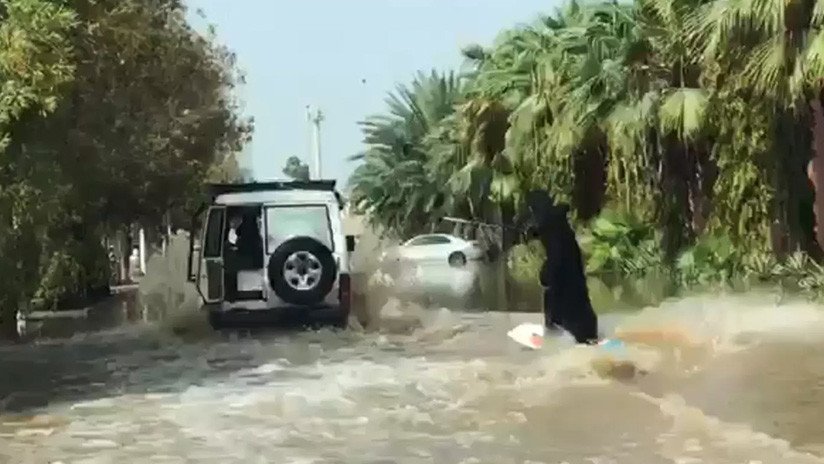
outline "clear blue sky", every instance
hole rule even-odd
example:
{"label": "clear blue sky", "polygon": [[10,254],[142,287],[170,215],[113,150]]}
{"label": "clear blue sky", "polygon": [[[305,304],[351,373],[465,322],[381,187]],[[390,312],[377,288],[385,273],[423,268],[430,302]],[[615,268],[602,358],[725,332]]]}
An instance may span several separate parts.
{"label": "clear blue sky", "polygon": [[[279,178],[286,158],[294,154],[308,161],[309,135],[305,112],[306,104],[318,105],[327,116],[322,126],[323,177],[346,182],[355,165],[345,159],[363,149],[357,122],[384,109],[383,100],[397,83],[407,82],[417,70],[456,69],[461,65],[460,47],[472,43],[489,44],[502,29],[534,20],[539,13],[549,13],[560,1],[553,0],[188,0],[192,21],[199,29],[210,23],[216,25],[219,40],[237,53],[239,65],[246,73],[247,83],[240,93],[247,113],[255,118],[255,132],[251,143],[244,152],[242,163],[252,168],[256,179]],[[207,22],[194,17],[195,9],[203,9]]]}

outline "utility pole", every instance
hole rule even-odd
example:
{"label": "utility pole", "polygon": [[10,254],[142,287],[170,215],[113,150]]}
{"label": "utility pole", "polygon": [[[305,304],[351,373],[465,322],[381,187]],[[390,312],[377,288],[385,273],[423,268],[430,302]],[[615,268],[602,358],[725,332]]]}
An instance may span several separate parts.
{"label": "utility pole", "polygon": [[311,106],[307,105],[307,120],[312,126],[312,151],[314,164],[312,177],[315,179],[321,179],[322,174],[321,141],[321,122],[325,119],[322,112],[319,108],[313,112]]}
{"label": "utility pole", "polygon": [[166,230],[162,240],[162,256],[166,257],[167,255],[172,233],[171,230],[171,224],[170,213],[168,209],[164,215],[164,219],[165,225]]}
{"label": "utility pole", "polygon": [[145,229],[140,225],[139,232],[139,262],[140,270],[141,274],[146,275],[146,242]]}

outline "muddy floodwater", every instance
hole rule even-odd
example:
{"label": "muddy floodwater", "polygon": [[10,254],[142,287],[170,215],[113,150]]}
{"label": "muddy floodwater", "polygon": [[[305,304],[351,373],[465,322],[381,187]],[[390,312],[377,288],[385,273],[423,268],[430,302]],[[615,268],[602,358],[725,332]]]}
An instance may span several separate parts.
{"label": "muddy floodwater", "polygon": [[[575,346],[569,337],[550,338],[540,351],[523,350],[505,335],[521,321],[541,321],[541,314],[490,310],[535,307],[534,300],[508,301],[488,291],[495,279],[469,270],[415,269],[405,276],[375,278],[357,316],[368,315],[374,322],[364,330],[356,321],[348,331],[273,330],[215,333],[195,308],[196,294],[185,293],[185,240],[164,260],[152,258],[141,286],[142,304],[113,309],[94,324],[61,324],[55,336],[45,327],[25,344],[0,344],[0,464],[90,463],[265,463],[420,464],[517,463],[737,464],[824,463],[824,308],[804,302],[781,301],[769,294],[691,297],[635,311],[609,311],[621,305],[598,298],[604,334],[621,333],[631,341],[623,352]],[[389,291],[418,290],[417,304],[384,301]]]}
{"label": "muddy floodwater", "polygon": [[[0,348],[0,462],[5,463],[519,463],[824,463],[824,312],[809,303],[777,303],[771,295],[695,297],[643,311],[602,316],[604,330],[646,331],[646,345],[633,343],[626,352],[610,355],[595,348],[575,347],[567,337],[553,339],[540,351],[523,351],[504,335],[519,322],[540,320],[539,314],[476,312],[399,305],[383,317],[417,321],[406,328],[384,324],[377,330],[213,334],[203,327],[181,337],[160,323],[140,322],[105,331]],[[638,370],[628,373],[609,368],[619,361],[630,361]]]}

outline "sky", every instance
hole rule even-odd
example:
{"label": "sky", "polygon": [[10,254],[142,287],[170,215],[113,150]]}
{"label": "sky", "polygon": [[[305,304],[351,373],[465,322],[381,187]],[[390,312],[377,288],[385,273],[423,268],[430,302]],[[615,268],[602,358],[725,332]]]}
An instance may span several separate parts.
{"label": "sky", "polygon": [[[312,105],[321,109],[325,117],[321,127],[322,178],[336,178],[342,188],[356,165],[347,158],[364,150],[358,122],[370,115],[384,112],[386,95],[398,84],[409,82],[416,71],[459,69],[463,61],[459,52],[463,46],[474,43],[489,45],[502,29],[533,21],[540,13],[549,13],[559,4],[558,0],[199,0],[187,0],[191,21],[201,31],[210,23],[216,26],[218,40],[237,53],[238,64],[246,76],[246,83],[239,91],[245,113],[255,118],[255,129],[252,141],[241,155],[241,164],[251,169],[256,180],[283,178],[281,171],[288,157],[295,155],[310,163],[310,130],[306,115],[306,105]],[[193,14],[199,9],[206,13],[205,21]]]}

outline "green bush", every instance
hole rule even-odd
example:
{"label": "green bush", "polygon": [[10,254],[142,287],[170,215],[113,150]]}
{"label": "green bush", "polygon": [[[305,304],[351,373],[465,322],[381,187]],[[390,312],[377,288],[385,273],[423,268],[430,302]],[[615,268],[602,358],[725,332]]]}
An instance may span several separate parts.
{"label": "green bush", "polygon": [[586,259],[586,267],[589,274],[616,276],[632,276],[639,277],[662,267],[663,257],[659,245],[659,240],[654,228],[627,214],[615,211],[605,211],[591,222],[590,226],[582,235],[580,240]]}
{"label": "green bush", "polygon": [[740,262],[730,239],[723,235],[707,235],[699,238],[693,246],[683,252],[679,257],[675,265],[675,271],[677,271],[680,282],[684,287],[688,287],[713,283],[728,284],[740,268]]}
{"label": "green bush", "polygon": [[40,284],[34,296],[35,299],[43,301],[46,308],[53,309],[56,305],[59,299],[67,295],[80,293],[83,279],[83,269],[76,257],[72,256],[67,249],[54,252],[44,262]]}
{"label": "green bush", "polygon": [[[589,227],[583,229],[578,237],[586,263],[586,270],[588,274],[615,278],[627,276],[642,277],[653,271],[661,270],[663,261],[657,234],[654,229],[629,215],[613,211],[606,211],[592,221]],[[542,244],[537,239],[515,246],[510,250],[507,263],[510,274],[516,282],[531,284],[537,282],[540,268],[546,257]]]}
{"label": "green bush", "polygon": [[[694,244],[680,253],[674,263],[665,262],[659,234],[654,227],[624,213],[608,210],[601,214],[580,231],[579,238],[585,260],[592,298],[599,302],[598,307],[614,307],[624,300],[641,304],[654,304],[681,291],[722,287],[734,290],[746,290],[756,286],[774,285],[785,291],[799,292],[812,299],[824,300],[824,267],[799,250],[780,261],[766,248],[737,247],[729,237],[723,234],[709,234],[698,237]],[[509,252],[507,266],[511,279],[520,284],[537,285],[540,268],[546,257],[541,242],[534,240],[514,247]]]}
{"label": "green bush", "polygon": [[523,284],[537,284],[540,269],[546,257],[545,251],[540,241],[533,240],[525,244],[521,244],[517,245],[511,249],[508,256],[507,265],[510,275],[516,282]]}
{"label": "green bush", "polygon": [[820,300],[824,299],[824,268],[812,259],[805,252],[797,251],[782,262],[774,264],[771,271],[772,276],[777,277],[782,288],[801,292],[811,298]]}
{"label": "green bush", "polygon": [[64,247],[47,254],[42,261],[41,270],[41,277],[38,288],[34,294],[34,299],[39,301],[43,309],[64,309],[58,307],[62,302],[71,305],[83,305],[88,303],[87,298],[94,297],[90,293],[108,290],[109,274],[109,264],[106,251],[102,245],[94,239],[82,242],[70,240],[63,243]]}

